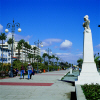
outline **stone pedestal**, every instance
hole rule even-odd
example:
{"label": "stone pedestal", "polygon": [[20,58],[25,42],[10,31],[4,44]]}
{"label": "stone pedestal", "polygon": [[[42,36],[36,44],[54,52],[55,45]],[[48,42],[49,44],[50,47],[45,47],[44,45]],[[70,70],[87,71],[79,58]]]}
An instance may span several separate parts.
{"label": "stone pedestal", "polygon": [[93,83],[96,84],[96,83],[100,84],[100,76],[97,70],[96,65],[94,61],[94,55],[93,51],[92,36],[90,28],[89,30],[85,30],[84,33],[84,40],[83,55],[83,59],[82,70],[80,74],[80,76],[78,76],[78,81],[75,81],[75,84],[78,84],[82,85],[86,83],[89,84]]}
{"label": "stone pedestal", "polygon": [[72,68],[70,68],[70,74],[72,74]]}

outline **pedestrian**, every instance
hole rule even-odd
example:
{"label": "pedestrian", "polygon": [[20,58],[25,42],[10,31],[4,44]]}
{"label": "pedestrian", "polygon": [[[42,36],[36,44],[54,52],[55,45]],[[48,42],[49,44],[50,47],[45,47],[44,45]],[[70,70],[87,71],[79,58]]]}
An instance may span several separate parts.
{"label": "pedestrian", "polygon": [[23,74],[23,78],[24,80],[24,75],[25,69],[23,65],[21,67],[20,79],[22,78],[22,74]]}
{"label": "pedestrian", "polygon": [[29,62],[27,67],[28,71],[28,79],[31,79],[31,74],[33,70],[33,68],[31,64]]}
{"label": "pedestrian", "polygon": [[81,69],[80,67],[79,70],[79,74],[80,76]]}
{"label": "pedestrian", "polygon": [[16,76],[18,76],[18,72],[19,72],[18,68],[16,68]]}
{"label": "pedestrian", "polygon": [[16,71],[14,67],[13,72],[13,77],[16,76]]}

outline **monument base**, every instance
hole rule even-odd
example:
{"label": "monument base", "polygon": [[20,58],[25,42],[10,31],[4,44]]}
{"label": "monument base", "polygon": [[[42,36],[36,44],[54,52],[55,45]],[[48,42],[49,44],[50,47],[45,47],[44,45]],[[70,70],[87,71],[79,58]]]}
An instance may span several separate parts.
{"label": "monument base", "polygon": [[78,76],[78,81],[75,81],[75,84],[83,85],[84,84],[89,84],[93,83],[96,84],[96,83],[100,84],[100,76],[97,70],[96,65],[94,62],[83,62],[82,66],[82,70],[80,74],[80,76]]}

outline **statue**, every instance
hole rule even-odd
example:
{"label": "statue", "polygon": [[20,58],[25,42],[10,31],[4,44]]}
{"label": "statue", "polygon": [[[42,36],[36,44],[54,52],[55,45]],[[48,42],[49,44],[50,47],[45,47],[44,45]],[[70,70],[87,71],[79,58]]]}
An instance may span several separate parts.
{"label": "statue", "polygon": [[84,24],[83,22],[84,32],[88,32],[86,33],[91,32],[89,25],[90,21],[88,18],[90,17],[87,15],[84,16],[84,22],[85,20]]}

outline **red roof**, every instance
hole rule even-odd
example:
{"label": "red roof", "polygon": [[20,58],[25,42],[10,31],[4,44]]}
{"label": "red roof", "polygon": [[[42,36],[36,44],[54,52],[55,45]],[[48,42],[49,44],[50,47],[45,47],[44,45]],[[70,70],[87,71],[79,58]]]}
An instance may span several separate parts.
{"label": "red roof", "polygon": [[17,57],[13,57],[13,58],[18,59]]}

